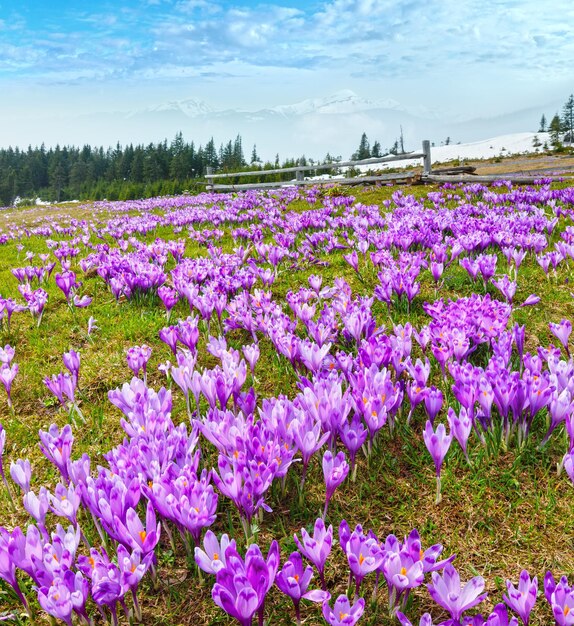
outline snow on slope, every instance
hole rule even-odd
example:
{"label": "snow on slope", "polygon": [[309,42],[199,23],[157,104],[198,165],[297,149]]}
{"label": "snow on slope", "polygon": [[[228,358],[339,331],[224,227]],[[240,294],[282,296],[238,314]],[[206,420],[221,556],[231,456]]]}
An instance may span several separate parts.
{"label": "snow on slope", "polygon": [[[463,144],[452,144],[441,146],[431,147],[431,158],[433,164],[461,160],[488,159],[500,156],[508,156],[512,154],[533,153],[537,150],[533,145],[535,134],[542,144],[550,141],[548,133],[537,133],[527,132],[504,135],[480,141]],[[381,167],[386,168],[407,167],[421,164],[421,158],[385,164]],[[362,166],[362,170],[366,171],[370,166]]]}

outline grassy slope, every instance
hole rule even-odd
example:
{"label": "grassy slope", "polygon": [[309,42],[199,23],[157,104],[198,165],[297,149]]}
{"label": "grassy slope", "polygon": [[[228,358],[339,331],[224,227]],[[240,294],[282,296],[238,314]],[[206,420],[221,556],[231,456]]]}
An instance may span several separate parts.
{"label": "grassy slope", "polygon": [[[392,531],[400,537],[415,527],[421,531],[424,546],[441,541],[447,554],[455,552],[464,579],[478,573],[485,577],[491,597],[499,602],[506,577],[516,580],[523,567],[542,578],[548,567],[559,574],[572,574],[572,487],[565,476],[557,477],[555,468],[566,446],[561,429],[544,450],[535,447],[546,427],[540,417],[535,426],[536,433],[520,454],[514,449],[489,458],[474,438],[471,444],[471,468],[453,443],[443,476],[443,502],[434,506],[434,471],[420,434],[425,420],[420,406],[410,427],[401,426],[392,440],[386,433],[369,468],[361,458],[357,484],[346,483],[336,492],[328,517],[337,526],[342,517],[372,529],[381,537]],[[0,421],[7,429],[6,470],[14,459],[28,456],[33,462],[33,490],[44,484],[54,485],[55,473],[39,451],[37,432],[55,422],[61,427],[68,418],[54,403],[41,378],[62,370],[61,353],[71,348],[81,351],[80,387],[82,407],[88,423],[75,432],[74,458],[87,451],[94,459],[124,438],[119,425],[120,413],[107,400],[106,393],[131,378],[123,356],[128,347],[146,342],[153,347],[149,383],[157,389],[165,380],[155,367],[172,356],[156,335],[166,322],[159,300],[117,303],[98,277],[86,278],[84,290],[95,298],[90,308],[71,313],[52,279],[48,289],[50,298],[41,327],[37,328],[27,313],[14,315],[12,332],[0,331],[0,343],[16,346],[16,361],[21,367],[12,392],[17,415],[11,416],[4,401],[0,401]],[[212,604],[209,584],[200,585],[179,554],[174,556],[166,545],[159,555],[161,575],[155,587],[146,579],[143,596],[144,623],[154,625],[228,623],[222,612]],[[562,264],[556,277],[548,281],[533,259],[528,258],[520,269],[517,302],[534,292],[543,298],[534,309],[522,309],[515,314],[516,321],[527,324],[527,348],[550,343],[547,322],[573,317],[568,267]],[[295,488],[299,467],[291,472],[285,497],[275,486],[269,503],[275,512],[265,515],[259,540],[266,547],[273,537],[280,540],[283,560],[294,548],[292,533],[313,521],[322,507],[324,488],[318,460],[312,463],[304,507],[298,507]],[[295,393],[296,376],[283,359],[278,359],[269,341],[264,341],[255,386],[261,396]],[[331,266],[322,271],[326,285],[336,276],[345,276],[356,293],[371,294],[377,277],[368,273],[361,282],[339,254],[330,259]],[[17,296],[16,283],[9,268],[26,264],[14,241],[0,248],[0,281],[2,295]],[[420,305],[436,295],[427,271],[411,316],[393,309],[393,323],[409,320],[417,327],[428,321]],[[472,294],[474,287],[463,270],[455,265],[445,274],[445,285],[438,296],[453,297]],[[326,570],[332,595],[345,591],[347,567],[337,546]],[[292,606],[274,589],[267,610],[270,624],[292,624]],[[220,497],[219,518],[214,530],[241,537],[237,515],[226,500]],[[272,287],[277,298],[304,282],[314,270],[297,273],[285,272]],[[5,492],[0,490],[1,523],[7,527],[28,522],[20,507],[17,513],[11,512]],[[376,205],[391,196],[392,188],[352,190],[358,201]],[[361,624],[392,624],[385,611],[384,587],[379,593],[379,608],[368,611]],[[174,391],[174,422],[187,420],[181,393]],[[411,614],[415,616],[430,603],[423,588],[417,592]],[[27,222],[36,213],[2,214],[0,227],[14,221]],[[47,252],[43,238],[24,239],[26,250]],[[88,316],[95,316],[100,329],[91,341],[86,334]],[[549,622],[549,610],[538,600],[538,624]],[[318,607],[303,611],[309,623],[320,623]],[[385,307],[378,307],[378,323],[391,324]],[[147,235],[147,239],[174,236],[164,228]],[[179,303],[171,319],[186,316],[186,306]],[[199,245],[190,242],[186,254],[204,254]],[[0,587],[0,608],[13,603]],[[246,339],[236,332],[230,342],[238,348]],[[363,592],[370,596],[373,581],[368,577]],[[74,216],[79,209],[72,207],[57,212]],[[407,191],[422,196],[430,189],[415,188]],[[225,250],[234,247],[230,236],[223,241]]]}

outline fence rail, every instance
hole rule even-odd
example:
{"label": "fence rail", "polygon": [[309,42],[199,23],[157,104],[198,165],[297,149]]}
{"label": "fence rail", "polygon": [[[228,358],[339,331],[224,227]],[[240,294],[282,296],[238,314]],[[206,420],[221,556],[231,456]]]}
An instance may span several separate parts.
{"label": "fence rail", "polygon": [[[208,167],[206,175],[208,191],[229,191],[249,189],[313,185],[332,181],[341,184],[357,184],[371,182],[402,182],[410,181],[415,177],[413,173],[404,173],[381,175],[360,176],[321,180],[306,180],[304,176],[305,172],[320,170],[330,170],[345,167],[354,167],[368,165],[374,165],[416,159],[423,159],[423,177],[431,174],[431,164],[430,141],[426,140],[422,142],[422,151],[360,160],[306,165],[268,170],[250,171],[227,173],[214,173],[212,168]],[[228,178],[262,176],[287,173],[295,173],[295,179],[291,181],[259,183],[225,184],[215,184],[214,180]]]}

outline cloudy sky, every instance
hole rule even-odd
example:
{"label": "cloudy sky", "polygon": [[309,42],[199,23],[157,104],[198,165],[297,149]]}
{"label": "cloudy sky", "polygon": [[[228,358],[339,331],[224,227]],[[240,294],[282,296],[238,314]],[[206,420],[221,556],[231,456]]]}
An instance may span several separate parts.
{"label": "cloudy sky", "polygon": [[346,88],[370,100],[393,98],[404,106],[429,108],[439,117],[491,116],[519,110],[564,101],[574,89],[574,2],[568,0],[272,0],[262,3],[243,0],[0,0],[0,127],[9,138],[29,120],[70,116],[99,111],[131,111],[173,100],[197,98],[217,109],[230,108],[256,109],[321,97]]}

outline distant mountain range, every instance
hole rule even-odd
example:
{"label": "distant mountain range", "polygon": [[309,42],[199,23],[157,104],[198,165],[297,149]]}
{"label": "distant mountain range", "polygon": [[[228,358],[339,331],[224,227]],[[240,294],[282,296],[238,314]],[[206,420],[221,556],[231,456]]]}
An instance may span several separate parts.
{"label": "distant mountain range", "polygon": [[546,111],[529,108],[503,116],[459,121],[446,120],[440,113],[421,105],[404,106],[394,99],[372,100],[363,98],[349,90],[341,90],[329,96],[257,110],[225,109],[217,110],[204,101],[195,98],[178,100],[139,110],[86,114],[68,118],[28,120],[19,128],[6,129],[2,144],[24,147],[44,142],[48,145],[114,145],[119,141],[122,145],[157,142],[167,138],[169,142],[180,130],[186,140],[204,145],[213,136],[217,146],[241,134],[245,154],[248,159],[254,143],[261,158],[273,160],[277,153],[283,158],[304,155],[315,158],[323,158],[327,152],[347,159],[357,147],[362,133],[366,132],[371,143],[378,139],[384,149],[392,145],[403,129],[406,149],[418,149],[422,139],[428,138],[438,146],[448,137],[454,142],[468,142],[504,134],[537,130],[538,122],[542,113],[549,114],[561,104],[549,104]]}

